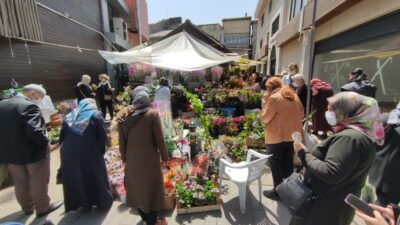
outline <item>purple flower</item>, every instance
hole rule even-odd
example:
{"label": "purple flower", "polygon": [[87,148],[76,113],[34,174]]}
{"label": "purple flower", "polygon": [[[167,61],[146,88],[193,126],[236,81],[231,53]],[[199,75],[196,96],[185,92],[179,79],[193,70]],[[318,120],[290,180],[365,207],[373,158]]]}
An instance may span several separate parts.
{"label": "purple flower", "polygon": [[212,192],[215,193],[219,192],[219,189],[218,188],[214,188],[213,187]]}
{"label": "purple flower", "polygon": [[195,186],[194,185],[190,185],[190,188],[193,192],[195,190]]}
{"label": "purple flower", "polygon": [[255,127],[257,127],[257,122],[253,122],[252,126]]}
{"label": "purple flower", "polygon": [[197,185],[197,189],[199,190],[203,190],[203,186],[201,185]]}
{"label": "purple flower", "polygon": [[184,184],[186,186],[190,186],[190,182],[189,181],[185,181]]}

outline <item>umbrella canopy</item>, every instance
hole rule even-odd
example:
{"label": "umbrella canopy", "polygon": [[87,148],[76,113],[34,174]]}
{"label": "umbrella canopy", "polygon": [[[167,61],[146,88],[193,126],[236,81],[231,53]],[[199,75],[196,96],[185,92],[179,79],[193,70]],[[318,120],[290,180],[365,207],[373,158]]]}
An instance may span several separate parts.
{"label": "umbrella canopy", "polygon": [[184,31],[175,35],[165,39],[150,46],[122,52],[115,52],[99,51],[103,58],[111,64],[120,64],[124,63],[128,64],[133,63],[141,63],[155,66],[156,67],[166,69],[182,71],[193,71],[205,69],[217,65],[237,60],[240,56],[229,56],[221,52],[199,40],[193,37]]}

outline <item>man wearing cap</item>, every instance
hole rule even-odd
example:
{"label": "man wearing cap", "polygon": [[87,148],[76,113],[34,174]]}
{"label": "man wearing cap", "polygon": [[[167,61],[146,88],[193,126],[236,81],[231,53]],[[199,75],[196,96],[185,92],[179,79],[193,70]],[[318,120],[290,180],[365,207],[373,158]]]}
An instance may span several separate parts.
{"label": "man wearing cap", "polygon": [[25,214],[33,214],[35,209],[38,217],[46,215],[56,210],[62,205],[61,201],[56,203],[50,204],[50,199],[48,195],[48,186],[50,175],[50,161],[48,147],[48,140],[45,128],[45,123],[38,105],[46,94],[45,90],[41,85],[31,84],[23,88],[22,93],[10,99],[7,99],[0,102],[0,141],[1,145],[0,152],[0,164],[7,164],[15,185],[15,192],[17,200]]}

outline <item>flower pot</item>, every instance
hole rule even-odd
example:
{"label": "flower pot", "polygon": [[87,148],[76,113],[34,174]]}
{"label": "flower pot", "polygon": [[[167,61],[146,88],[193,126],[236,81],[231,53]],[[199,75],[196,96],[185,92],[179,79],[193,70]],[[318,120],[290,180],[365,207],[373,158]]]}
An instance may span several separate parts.
{"label": "flower pot", "polygon": [[173,210],[175,207],[175,197],[173,193],[174,192],[169,192],[171,193],[165,193],[164,200],[164,205],[162,209],[165,210]]}
{"label": "flower pot", "polygon": [[177,214],[185,214],[196,213],[212,211],[220,211],[221,209],[222,203],[221,194],[222,193],[218,192],[216,194],[216,204],[211,205],[199,206],[187,208],[183,207],[179,202],[179,197],[177,194],[176,202],[177,200],[176,206]]}

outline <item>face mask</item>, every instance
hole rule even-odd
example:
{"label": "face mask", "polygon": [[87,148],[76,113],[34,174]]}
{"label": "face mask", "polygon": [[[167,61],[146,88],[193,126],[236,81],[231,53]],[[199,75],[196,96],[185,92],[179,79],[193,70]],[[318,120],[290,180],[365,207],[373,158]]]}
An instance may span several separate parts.
{"label": "face mask", "polygon": [[36,105],[38,106],[42,105],[43,99],[37,99],[39,100],[35,99],[30,100]]}
{"label": "face mask", "polygon": [[331,111],[326,111],[325,114],[326,119],[328,124],[332,126],[336,126],[337,125],[337,121],[335,113]]}
{"label": "face mask", "polygon": [[290,75],[295,75],[296,74],[295,71],[289,71]]}
{"label": "face mask", "polygon": [[294,82],[292,83],[293,87],[297,88],[298,86],[298,84]]}

